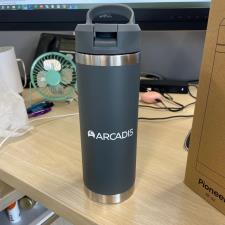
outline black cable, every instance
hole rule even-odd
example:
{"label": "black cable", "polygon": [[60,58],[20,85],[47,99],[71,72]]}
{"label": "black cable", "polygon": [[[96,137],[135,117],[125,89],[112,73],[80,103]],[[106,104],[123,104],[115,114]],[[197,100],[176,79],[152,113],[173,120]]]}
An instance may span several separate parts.
{"label": "black cable", "polygon": [[199,80],[189,80],[188,83],[191,84],[198,84],[199,82]]}
{"label": "black cable", "polygon": [[185,106],[184,105],[174,100],[172,96],[170,94],[166,93],[165,94],[164,92],[163,97],[171,103],[175,104],[175,105],[180,107],[177,109],[181,108],[181,111]]}
{"label": "black cable", "polygon": [[173,98],[169,93],[163,93],[163,95],[162,93],[163,97],[167,99],[167,100],[171,100],[172,102]]}
{"label": "black cable", "polygon": [[160,107],[145,105],[139,105],[139,107],[144,108],[158,109],[161,110],[167,110],[171,112],[179,112],[188,107],[195,104],[195,102],[190,103],[186,105],[183,105],[179,103],[174,101],[173,103],[175,102],[176,104],[180,106],[181,107],[170,107],[166,106],[166,105],[163,101],[159,100],[158,103],[160,103],[165,107]]}
{"label": "black cable", "polygon": [[193,118],[193,115],[179,115],[175,116],[171,116],[158,118],[154,118],[140,117],[137,119],[142,120],[147,120],[151,121],[162,120],[166,120],[178,118]]}
{"label": "black cable", "polygon": [[192,105],[195,105],[196,102],[192,102],[186,105],[185,106],[184,108],[186,108]]}
{"label": "black cable", "polygon": [[[174,100],[172,96],[167,93],[165,93],[164,92],[163,97],[171,103],[179,107],[168,107],[161,99],[157,99],[157,103],[161,103],[163,106],[164,107],[159,107],[144,105],[139,105],[139,107],[148,108],[156,109],[160,109],[167,110],[171,112],[177,112],[181,111],[186,108],[190,106],[195,104],[197,102],[195,101],[190,103],[186,105],[184,105]],[[175,115],[177,116],[172,116],[157,118],[158,117],[154,118],[140,117],[137,119],[142,120],[154,121],[161,120],[167,120],[179,118],[193,118],[193,115]],[[191,92],[189,87],[192,86],[193,86],[196,88],[198,87],[195,85],[189,84],[188,91],[189,95],[193,98],[196,99],[196,98]]]}
{"label": "black cable", "polygon": [[145,78],[151,80],[162,80],[163,79],[161,75],[156,73],[141,72],[141,78]]}
{"label": "black cable", "polygon": [[172,112],[178,112],[176,110],[178,109],[174,107],[166,107],[168,106],[163,107],[159,107],[146,105],[139,105],[139,107],[144,108],[158,109],[161,110],[166,110],[170,111],[171,110],[175,110]]}
{"label": "black cable", "polygon": [[190,130],[187,135],[184,142],[184,148],[187,152],[189,150],[190,142],[191,134],[191,130]]}
{"label": "black cable", "polygon": [[178,112],[184,109],[185,107],[185,106],[173,100],[168,100],[170,101],[179,107],[169,107],[162,101],[160,101],[161,103],[168,111],[173,112]]}
{"label": "black cable", "polygon": [[193,95],[190,89],[190,87],[195,87],[197,89],[198,88],[197,85],[189,84],[188,91],[189,94],[192,98],[197,99],[197,97]]}
{"label": "black cable", "polygon": [[[139,105],[139,107],[155,109],[163,110],[167,110],[171,112],[179,112],[188,107],[195,104],[197,102],[195,101],[186,105],[184,105],[174,100],[172,96],[167,93],[162,93],[163,97],[171,103],[176,105],[177,106],[179,107],[168,107],[161,99],[157,99],[157,102],[162,104],[163,106],[164,107],[160,107],[145,105]],[[189,92],[189,94],[192,98],[196,99],[196,97],[191,93],[190,88],[188,88]],[[196,88],[198,87],[195,85],[190,84],[189,87],[192,86],[194,86]]]}

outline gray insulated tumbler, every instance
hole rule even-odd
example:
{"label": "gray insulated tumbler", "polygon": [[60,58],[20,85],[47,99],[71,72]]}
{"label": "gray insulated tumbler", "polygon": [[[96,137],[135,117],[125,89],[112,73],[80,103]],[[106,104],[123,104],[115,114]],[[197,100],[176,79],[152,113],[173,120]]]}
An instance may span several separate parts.
{"label": "gray insulated tumbler", "polygon": [[[75,31],[76,37],[76,52],[77,74],[79,101],[80,125],[83,168],[83,176],[85,187],[85,191],[92,200],[103,203],[118,203],[124,201],[133,193],[135,179],[136,159],[137,125],[140,64],[140,28],[135,22],[133,10],[125,5],[103,5],[95,7],[88,11],[86,24],[78,24]],[[113,15],[113,13],[128,18],[128,23],[121,24],[92,23],[95,18],[100,18],[104,15]]]}

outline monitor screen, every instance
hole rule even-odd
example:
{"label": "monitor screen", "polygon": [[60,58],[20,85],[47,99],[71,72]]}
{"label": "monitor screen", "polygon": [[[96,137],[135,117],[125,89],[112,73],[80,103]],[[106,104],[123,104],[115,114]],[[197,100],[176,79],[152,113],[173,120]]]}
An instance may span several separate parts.
{"label": "monitor screen", "polygon": [[[0,9],[3,10],[32,10],[55,9],[88,9],[93,6],[97,4],[102,4],[107,3],[107,1],[101,0],[88,0],[84,1],[74,0],[65,0],[61,1],[57,0],[45,0],[47,1],[39,0],[20,0],[14,1],[8,0],[4,0],[0,2]],[[168,8],[169,7],[174,7],[178,8],[183,7],[208,7],[210,2],[210,0],[145,0],[141,1],[133,0],[111,0],[110,3],[124,3],[136,8],[159,7],[163,8],[164,7]]]}
{"label": "monitor screen", "polygon": [[[27,30],[25,29],[33,30],[72,30],[77,23],[85,23],[85,16],[88,9],[98,4],[109,3],[109,1],[103,0],[61,0],[63,1],[55,0],[6,0],[2,0],[0,3],[0,30]],[[137,23],[139,23],[142,29],[170,29],[206,29],[210,0],[140,0],[142,1],[134,0],[111,0],[110,3],[126,3],[134,9]],[[106,22],[118,22],[121,18],[109,15]]]}

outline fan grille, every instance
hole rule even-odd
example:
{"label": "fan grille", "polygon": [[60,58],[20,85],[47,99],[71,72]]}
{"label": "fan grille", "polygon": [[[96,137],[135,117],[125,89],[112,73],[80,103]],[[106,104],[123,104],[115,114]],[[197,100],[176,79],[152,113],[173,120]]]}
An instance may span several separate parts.
{"label": "fan grille", "polygon": [[[76,83],[76,67],[74,62],[65,55],[57,52],[48,52],[38,57],[34,62],[31,68],[31,83],[44,98],[51,100],[65,100],[72,97],[73,95]],[[59,67],[58,63],[57,64],[57,68],[61,69],[58,71],[60,74],[61,78],[61,82],[58,84],[54,86],[50,85],[47,81],[46,77],[45,76],[47,72],[48,72],[44,66],[45,64],[46,66],[46,61],[53,62],[59,62],[61,65],[61,67]],[[54,64],[52,68],[52,66],[50,66],[51,69],[54,68]],[[41,81],[41,86],[40,83],[40,79]]]}

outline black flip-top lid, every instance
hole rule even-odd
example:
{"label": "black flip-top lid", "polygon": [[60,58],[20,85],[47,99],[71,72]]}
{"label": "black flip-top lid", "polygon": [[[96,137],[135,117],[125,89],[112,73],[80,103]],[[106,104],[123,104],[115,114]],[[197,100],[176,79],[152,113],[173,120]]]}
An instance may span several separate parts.
{"label": "black flip-top lid", "polygon": [[[132,9],[126,5],[120,4],[107,4],[94,7],[88,11],[86,20],[86,24],[78,24],[75,30],[75,35],[76,43],[75,48],[76,52],[88,54],[95,54],[97,55],[102,54],[113,55],[118,54],[122,54],[135,53],[140,51],[140,29],[139,25],[135,23],[134,13]],[[93,24],[93,20],[98,16],[104,15],[112,13],[123,16],[128,19],[128,23],[124,24],[113,24],[97,23]]]}

